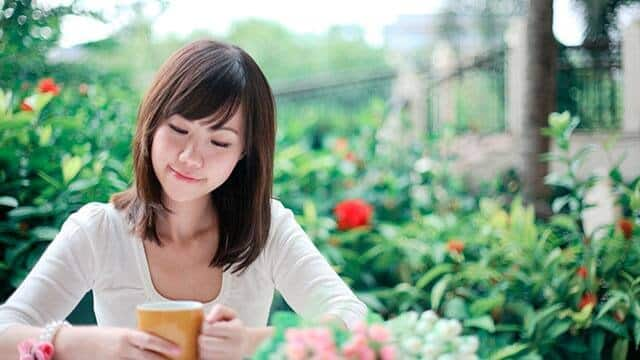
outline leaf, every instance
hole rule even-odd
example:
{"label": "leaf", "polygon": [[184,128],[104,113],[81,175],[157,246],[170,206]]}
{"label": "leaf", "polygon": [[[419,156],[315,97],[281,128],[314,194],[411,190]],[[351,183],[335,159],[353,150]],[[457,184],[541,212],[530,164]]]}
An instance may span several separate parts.
{"label": "leaf", "polygon": [[470,307],[470,311],[473,316],[478,316],[486,314],[496,307],[500,307],[504,305],[505,301],[505,296],[499,293],[493,296],[488,297],[484,298],[480,298],[473,302]]}
{"label": "leaf", "polygon": [[386,307],[383,305],[375,294],[369,293],[358,293],[358,298],[359,298],[370,308],[377,312],[382,312],[386,311]]}
{"label": "leaf", "polygon": [[566,195],[566,196],[559,197],[554,199],[552,203],[552,211],[557,214],[558,213],[571,201],[571,197],[570,195]]}
{"label": "leaf", "polygon": [[9,279],[10,284],[15,288],[18,288],[28,274],[28,271],[24,269],[16,269],[11,275]]}
{"label": "leaf", "polygon": [[604,316],[604,317],[597,319],[593,322],[593,326],[599,327],[604,329],[620,337],[624,338],[628,338],[628,331],[626,327],[622,324],[613,319],[611,316]]}
{"label": "leaf", "polygon": [[451,272],[453,269],[453,264],[443,263],[432,268],[419,279],[416,284],[416,288],[420,289],[424,289],[429,283],[439,276],[443,274]]}
{"label": "leaf", "polygon": [[34,112],[39,112],[50,102],[53,97],[53,94],[49,93],[40,93],[33,95],[29,98],[33,98],[33,102],[32,106]]}
{"label": "leaf", "polygon": [[431,308],[435,310],[438,309],[443,296],[448,284],[450,280],[450,275],[446,275],[436,283],[432,289],[431,296]]}
{"label": "leaf", "polygon": [[562,254],[562,250],[559,248],[554,248],[549,254],[545,260],[544,263],[544,268],[547,269],[551,267],[555,261],[559,259]]}
{"label": "leaf", "polygon": [[535,313],[532,317],[525,319],[525,333],[528,338],[532,337],[535,331],[538,324],[544,321],[548,318],[555,316],[555,313],[561,309],[563,305],[557,304],[546,308],[545,308]]}
{"label": "leaf", "polygon": [[62,187],[62,184],[61,184],[55,179],[44,172],[45,171],[38,170],[37,173],[37,175],[55,188],[57,189]]}
{"label": "leaf", "polygon": [[509,345],[500,349],[492,354],[489,359],[492,360],[497,360],[506,359],[510,357],[515,356],[521,353],[529,348],[529,345],[520,343],[516,343]]}
{"label": "leaf", "polygon": [[572,172],[576,173],[586,159],[587,155],[588,155],[593,152],[596,148],[594,145],[588,145],[583,147],[582,146],[581,150],[574,155],[571,160],[571,165],[570,165]]}
{"label": "leaf", "polygon": [[444,307],[444,316],[448,318],[460,319],[464,319],[468,317],[468,313],[466,304],[463,298],[457,296],[447,302]]}
{"label": "leaf", "polygon": [[4,121],[0,121],[0,131],[14,131],[20,129],[20,128],[29,126],[31,123],[31,116],[17,116],[9,120]]}
{"label": "leaf", "polygon": [[0,205],[14,208],[18,206],[18,202],[15,198],[7,196],[0,196]]}
{"label": "leaf", "polygon": [[565,321],[561,321],[555,323],[544,332],[545,341],[554,342],[556,338],[557,338],[563,334],[569,329],[572,323],[569,319]]}
{"label": "leaf", "polygon": [[57,235],[59,231],[58,230],[58,229],[51,227],[41,226],[35,228],[31,231],[33,235],[37,238],[41,240],[46,240],[50,241],[54,239]]}
{"label": "leaf", "polygon": [[551,221],[551,225],[553,225],[572,232],[577,232],[578,230],[575,218],[569,215],[561,214],[557,214],[552,216]]}
{"label": "leaf", "polygon": [[615,292],[617,293],[613,294],[601,308],[601,309],[596,317],[596,318],[600,318],[605,314],[612,308],[621,300],[627,295],[619,292]]}
{"label": "leaf", "polygon": [[613,180],[614,180],[614,183],[619,183],[623,182],[623,177],[621,172],[619,168],[617,167],[612,169],[611,169],[609,173],[609,177]]}
{"label": "leaf", "polygon": [[97,185],[99,182],[99,180],[94,178],[95,179],[80,179],[75,181],[71,183],[68,187],[69,190],[74,191],[81,192],[86,190]]}
{"label": "leaf", "polygon": [[8,216],[13,219],[17,221],[27,218],[36,216],[47,215],[54,209],[50,204],[45,204],[38,207],[28,206],[24,206],[16,208],[8,212]]}
{"label": "leaf", "polygon": [[555,173],[551,173],[545,177],[545,184],[550,185],[566,188],[570,190],[575,188],[575,181],[570,177],[566,175],[562,174]]}
{"label": "leaf", "polygon": [[478,317],[464,320],[463,323],[465,327],[472,327],[482,329],[487,331],[491,333],[495,332],[496,328],[493,319],[488,314],[484,316]]}
{"label": "leaf", "polygon": [[62,165],[63,180],[65,184],[68,184],[78,173],[81,169],[83,165],[82,159],[77,156],[70,157],[72,156],[65,155],[62,161]]}
{"label": "leaf", "polygon": [[317,219],[317,211],[314,202],[310,200],[306,200],[303,204],[303,212],[305,220],[308,223],[306,224],[310,224],[314,223]]}
{"label": "leaf", "polygon": [[612,351],[612,360],[626,360],[629,346],[629,340],[627,339],[618,339],[615,344]]}
{"label": "leaf", "polygon": [[633,331],[635,342],[635,347],[637,350],[640,345],[640,319],[636,319],[635,322],[633,329]]}
{"label": "leaf", "polygon": [[52,127],[51,125],[47,125],[37,129],[37,131],[39,138],[39,146],[44,146],[48,144],[51,138],[53,131]]}
{"label": "leaf", "polygon": [[590,355],[592,359],[600,359],[602,350],[604,346],[605,336],[605,332],[598,329],[594,329],[591,333],[589,343],[590,351]]}

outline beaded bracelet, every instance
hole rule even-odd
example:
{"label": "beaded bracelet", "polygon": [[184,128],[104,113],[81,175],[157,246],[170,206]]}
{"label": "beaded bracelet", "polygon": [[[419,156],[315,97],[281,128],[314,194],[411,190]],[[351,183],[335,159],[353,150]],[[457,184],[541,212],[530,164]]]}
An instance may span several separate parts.
{"label": "beaded bracelet", "polygon": [[67,321],[53,321],[45,326],[44,331],[39,335],[39,340],[27,339],[18,344],[17,348],[19,353],[19,360],[52,360],[54,353],[53,341],[60,328],[64,327],[71,326]]}
{"label": "beaded bracelet", "polygon": [[71,326],[69,322],[62,320],[57,321],[53,321],[49,323],[45,326],[44,331],[40,334],[39,339],[42,342],[48,342],[53,344],[54,338],[59,330],[63,327],[67,327]]}

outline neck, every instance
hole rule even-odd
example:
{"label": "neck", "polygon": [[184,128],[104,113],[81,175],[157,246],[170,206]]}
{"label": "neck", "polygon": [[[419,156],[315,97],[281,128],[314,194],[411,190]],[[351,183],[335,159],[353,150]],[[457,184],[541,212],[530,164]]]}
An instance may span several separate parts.
{"label": "neck", "polygon": [[211,198],[208,195],[203,198],[186,202],[177,202],[164,197],[163,202],[171,212],[162,213],[157,220],[156,225],[157,231],[163,243],[177,245],[188,245],[198,239],[200,235],[208,231],[217,226],[217,214]]}

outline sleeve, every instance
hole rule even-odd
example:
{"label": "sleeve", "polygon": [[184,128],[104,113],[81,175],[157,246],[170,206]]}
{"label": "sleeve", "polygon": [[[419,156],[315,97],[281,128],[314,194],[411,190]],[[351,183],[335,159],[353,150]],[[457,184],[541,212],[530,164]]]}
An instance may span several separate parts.
{"label": "sleeve", "polygon": [[88,221],[90,216],[95,214],[95,206],[87,205],[66,220],[57,236],[49,245],[25,279],[4,304],[0,305],[0,334],[13,324],[20,324],[36,326],[43,326],[47,323],[54,320],[61,320],[67,317],[87,292],[92,288],[97,268],[97,259],[95,246],[82,225]]}
{"label": "sleeve", "polygon": [[276,202],[274,211],[275,219],[272,223],[272,235],[267,246],[268,257],[267,262],[270,267],[270,273],[276,288],[295,312],[306,318],[316,318],[323,315],[332,315],[342,319],[349,328],[353,328],[357,322],[364,320],[367,309],[364,303],[359,300],[328,263],[296,221],[292,212]]}

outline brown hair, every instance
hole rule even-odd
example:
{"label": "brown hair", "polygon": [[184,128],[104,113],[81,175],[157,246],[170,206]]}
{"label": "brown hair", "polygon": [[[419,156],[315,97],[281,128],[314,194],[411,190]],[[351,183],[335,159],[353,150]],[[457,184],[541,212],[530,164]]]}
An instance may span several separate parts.
{"label": "brown hair", "polygon": [[139,108],[136,131],[132,147],[135,181],[133,186],[125,191],[112,196],[111,201],[117,209],[123,210],[135,233],[141,238],[162,245],[156,231],[156,219],[160,211],[169,211],[161,201],[162,188],[153,170],[150,156],[153,135],[162,120],[177,114],[189,120],[201,119],[212,114],[217,126],[221,127],[240,109],[245,118],[245,156],[238,162],[227,180],[210,194],[219,215],[219,247],[209,266],[221,266],[226,270],[235,265],[233,272],[243,271],[257,258],[266,245],[271,220],[270,203],[272,194],[273,166],[276,127],[275,120],[275,102],[266,78],[253,59],[240,47],[211,40],[201,40],[189,44],[175,52],[160,69]]}

